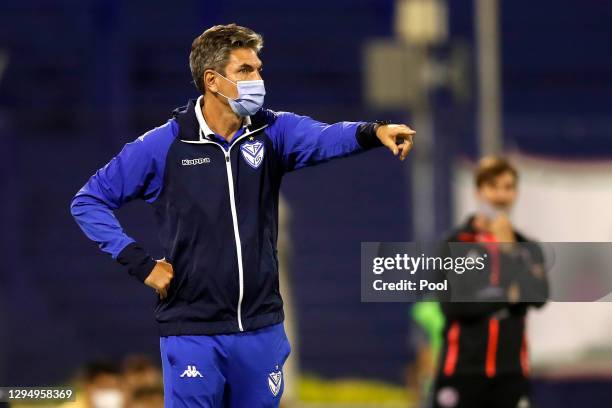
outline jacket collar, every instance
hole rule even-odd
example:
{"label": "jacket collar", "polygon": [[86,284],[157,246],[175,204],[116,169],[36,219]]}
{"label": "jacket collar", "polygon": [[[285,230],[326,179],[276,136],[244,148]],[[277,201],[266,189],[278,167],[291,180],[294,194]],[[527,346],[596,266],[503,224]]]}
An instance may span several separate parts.
{"label": "jacket collar", "polygon": [[[203,99],[203,95],[198,97],[195,103],[194,109],[197,120],[202,131],[205,137],[209,137],[215,134],[209,127],[202,113],[201,106]],[[250,116],[246,116],[243,120],[242,128],[245,128],[251,126],[251,120]]]}
{"label": "jacket collar", "polygon": [[[175,109],[172,113],[174,118],[178,122],[182,140],[195,141],[201,140],[200,129],[202,130],[202,136],[208,139],[215,135],[206,122],[203,116],[200,108],[203,94],[196,99],[190,99],[187,104],[188,105]],[[250,127],[252,123],[249,115],[243,119],[243,127],[246,128]]]}
{"label": "jacket collar", "polygon": [[173,118],[176,120],[179,126],[180,139],[184,140],[197,141],[200,139],[199,132],[199,125],[195,113],[196,99],[190,99],[186,105],[175,109],[172,113]]}

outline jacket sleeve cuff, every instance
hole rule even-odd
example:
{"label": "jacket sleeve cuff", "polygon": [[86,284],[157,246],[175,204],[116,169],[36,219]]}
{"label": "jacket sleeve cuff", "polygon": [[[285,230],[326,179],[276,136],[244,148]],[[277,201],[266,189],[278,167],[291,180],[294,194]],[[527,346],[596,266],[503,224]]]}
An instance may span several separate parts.
{"label": "jacket sleeve cuff", "polygon": [[356,132],[356,139],[360,146],[364,149],[369,149],[377,147],[384,146],[382,144],[376,135],[376,131],[380,125],[385,124],[382,122],[373,122],[369,123],[364,123],[359,125]]}
{"label": "jacket sleeve cuff", "polygon": [[125,247],[119,254],[116,259],[122,265],[127,267],[129,274],[144,282],[145,280],[156,265],[156,261],[140,246],[136,243],[132,242]]}

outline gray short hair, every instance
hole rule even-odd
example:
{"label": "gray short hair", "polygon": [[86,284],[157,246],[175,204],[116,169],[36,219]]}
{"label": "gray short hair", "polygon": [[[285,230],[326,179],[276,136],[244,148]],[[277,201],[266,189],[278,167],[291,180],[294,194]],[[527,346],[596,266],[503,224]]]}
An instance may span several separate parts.
{"label": "gray short hair", "polygon": [[248,28],[234,24],[217,25],[210,28],[194,39],[192,43],[191,52],[189,58],[189,63],[194,83],[197,89],[204,95],[205,89],[203,77],[205,70],[212,69],[224,75],[231,50],[242,48],[250,48],[254,50],[258,53],[263,47],[263,39],[261,35]]}

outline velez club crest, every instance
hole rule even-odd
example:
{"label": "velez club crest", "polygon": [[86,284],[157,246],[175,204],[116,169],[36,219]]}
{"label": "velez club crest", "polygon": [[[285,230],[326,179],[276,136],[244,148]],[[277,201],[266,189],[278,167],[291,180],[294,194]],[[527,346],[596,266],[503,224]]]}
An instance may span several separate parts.
{"label": "velez club crest", "polygon": [[263,142],[258,140],[244,142],[240,147],[241,152],[244,159],[252,168],[256,169],[260,166],[263,161],[265,151]]}
{"label": "velez club crest", "polygon": [[270,390],[272,394],[276,397],[280,391],[282,383],[282,373],[279,369],[278,364],[275,368],[275,371],[272,371],[268,376],[268,385]]}

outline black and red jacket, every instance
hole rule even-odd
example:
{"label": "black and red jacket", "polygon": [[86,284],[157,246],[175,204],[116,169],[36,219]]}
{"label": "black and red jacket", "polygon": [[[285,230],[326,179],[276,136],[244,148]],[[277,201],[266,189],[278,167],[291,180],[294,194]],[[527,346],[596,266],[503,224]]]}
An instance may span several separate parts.
{"label": "black and red jacket", "polygon": [[[468,374],[473,375],[484,375],[491,378],[503,374],[519,374],[528,375],[529,365],[525,317],[529,307],[541,307],[548,296],[548,285],[545,277],[538,277],[530,272],[537,268],[544,270],[544,259],[541,247],[515,230],[514,233],[521,250],[521,255],[507,251],[501,251],[492,234],[476,231],[472,225],[475,217],[470,217],[465,224],[447,235],[444,243],[473,243],[473,245],[462,245],[465,251],[477,251],[482,254],[486,253],[489,260],[483,273],[491,287],[498,286],[504,295],[495,301],[480,302],[468,301],[441,301],[441,307],[446,319],[444,331],[444,342],[439,365],[439,375],[446,377]],[[506,289],[510,283],[507,271],[512,269],[514,283],[517,269],[523,269],[522,279],[518,282],[521,295],[519,303],[509,304]]]}

